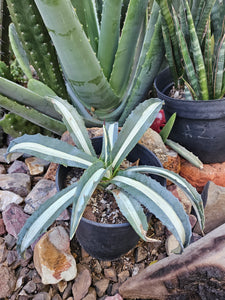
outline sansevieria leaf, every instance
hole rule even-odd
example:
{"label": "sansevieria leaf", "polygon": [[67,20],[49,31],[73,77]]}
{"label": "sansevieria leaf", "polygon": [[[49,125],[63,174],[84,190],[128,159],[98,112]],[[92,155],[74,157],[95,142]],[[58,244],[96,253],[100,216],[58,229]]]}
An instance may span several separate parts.
{"label": "sansevieria leaf", "polygon": [[190,240],[191,234],[191,228],[188,216],[184,211],[183,207],[179,200],[173,196],[170,192],[165,189],[162,189],[161,185],[155,180],[151,179],[151,178],[141,174],[137,174],[127,171],[120,171],[113,179],[111,182],[115,184],[125,191],[129,193],[143,205],[158,218],[162,221],[165,226],[172,232],[180,244],[181,248],[187,246]]}
{"label": "sansevieria leaf", "polygon": [[94,157],[87,154],[75,147],[65,142],[39,134],[34,135],[24,135],[21,137],[14,139],[10,144],[7,150],[6,156],[8,160],[11,153],[16,152],[26,153],[46,160],[67,166],[72,166],[82,168],[86,168],[92,165],[92,163],[98,159]]}
{"label": "sansevieria leaf", "polygon": [[106,170],[102,161],[98,161],[86,170],[80,179],[77,188],[74,201],[71,218],[70,234],[70,238],[72,239],[76,231],[78,225],[88,202],[92,194],[103,177],[106,171]]}
{"label": "sansevieria leaf", "polygon": [[74,195],[76,191],[77,187],[77,183],[74,184],[66,188],[50,198],[39,207],[26,222],[19,234],[17,244],[17,249],[19,253],[23,253],[41,234],[45,232],[48,228],[55,220],[74,200]]}

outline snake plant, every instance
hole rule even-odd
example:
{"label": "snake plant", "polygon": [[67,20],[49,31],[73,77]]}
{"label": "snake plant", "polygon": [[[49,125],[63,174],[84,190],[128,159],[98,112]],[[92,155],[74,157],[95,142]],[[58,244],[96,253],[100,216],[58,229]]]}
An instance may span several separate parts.
{"label": "snake plant", "polygon": [[147,236],[148,226],[146,216],[143,211],[144,206],[163,222],[179,241],[181,249],[189,244],[191,233],[190,223],[181,203],[168,190],[146,174],[155,174],[167,178],[182,188],[192,202],[202,228],[204,224],[203,206],[200,194],[184,179],[171,171],[159,167],[147,166],[137,166],[121,170],[120,165],[152,123],[162,106],[161,100],[153,98],[138,105],[126,120],[122,129],[118,135],[118,123],[106,123],[103,127],[104,136],[101,156],[97,157],[82,119],[74,107],[56,96],[48,98],[63,117],[64,122],[74,141],[77,146],[75,147],[55,138],[39,135],[25,135],[15,139],[10,143],[6,155],[8,160],[13,152],[24,152],[56,163],[86,169],[79,181],[67,187],[42,204],[27,221],[19,235],[18,242],[18,250],[23,253],[26,248],[45,231],[62,212],[67,207],[72,204],[72,211],[70,229],[70,238],[73,238],[85,208],[92,194],[96,188],[107,189],[113,194],[122,213],[143,240],[151,242],[151,238]]}
{"label": "snake plant", "polygon": [[202,100],[219,99],[223,97],[225,93],[225,76],[224,72],[225,62],[225,5],[224,1],[218,0],[196,0],[190,1],[186,0],[182,0],[178,8],[173,7],[174,1],[162,0],[157,0],[160,7],[163,18],[162,23],[163,35],[165,46],[167,60],[174,78],[175,84],[178,85],[179,79],[182,79],[187,88],[187,99]]}
{"label": "snake plant", "polygon": [[[12,22],[9,28],[10,41],[15,54],[28,79],[28,88],[21,87],[4,78],[0,78],[0,106],[58,134],[62,133],[62,123],[58,114],[54,113],[49,103],[46,109],[44,96],[49,96],[48,91],[42,89],[42,83],[48,86],[55,94],[74,106],[84,118],[87,126],[95,125],[100,126],[104,121],[124,123],[125,119],[138,103],[148,98],[148,94],[154,79],[160,68],[164,57],[164,50],[161,27],[161,18],[157,2],[153,0],[104,0],[61,0],[57,1],[29,0],[20,1],[12,0],[6,0],[8,5]],[[34,68],[39,79],[35,81],[32,77],[29,68],[30,64]]]}

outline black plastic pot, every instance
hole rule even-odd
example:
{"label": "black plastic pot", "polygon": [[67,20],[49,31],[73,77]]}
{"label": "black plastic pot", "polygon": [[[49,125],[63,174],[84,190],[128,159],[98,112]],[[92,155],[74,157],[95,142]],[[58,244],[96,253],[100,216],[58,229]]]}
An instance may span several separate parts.
{"label": "black plastic pot", "polygon": [[[130,225],[129,223],[117,224],[105,224],[94,222],[82,217],[76,233],[76,237],[80,244],[91,256],[101,260],[112,260],[117,258],[126,253],[136,245],[139,239],[139,237]],[[145,165],[162,166],[160,162],[156,156],[146,148],[139,144],[137,144],[127,157],[129,161],[134,162],[140,158],[140,164]],[[58,168],[56,176],[56,184],[59,191],[65,187],[65,177],[69,169],[61,165]],[[97,154],[101,153],[102,137],[92,139],[93,145]],[[167,184],[164,178],[156,176],[152,176],[164,186]]]}
{"label": "black plastic pot", "polygon": [[169,69],[166,69],[157,76],[154,83],[158,96],[160,99],[164,100],[165,104],[163,108],[165,113],[166,120],[168,120],[173,113],[176,112],[177,116],[172,130],[169,137],[173,141],[177,142],[198,156],[203,163],[219,163],[225,161],[225,99],[213,100],[202,100],[192,101],[175,99],[168,96],[169,93],[174,83]]}

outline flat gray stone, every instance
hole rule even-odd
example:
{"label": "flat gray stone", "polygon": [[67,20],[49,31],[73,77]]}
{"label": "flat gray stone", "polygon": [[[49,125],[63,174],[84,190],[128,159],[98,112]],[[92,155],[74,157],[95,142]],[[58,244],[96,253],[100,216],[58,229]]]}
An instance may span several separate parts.
{"label": "flat gray stone", "polygon": [[30,176],[26,175],[28,174],[18,173],[15,173],[11,174],[0,174],[0,189],[13,192],[21,196],[22,197],[26,197],[30,191],[31,189],[31,183]]}
{"label": "flat gray stone", "polygon": [[31,214],[42,204],[48,199],[56,194],[57,190],[56,187],[55,182],[51,181],[52,180],[41,179],[35,186],[25,199],[25,202],[26,204],[24,208],[24,212]]}
{"label": "flat gray stone", "polygon": [[29,172],[29,170],[27,166],[23,161],[15,160],[12,164],[8,169],[8,172],[9,174],[14,173],[21,173],[28,174]]}

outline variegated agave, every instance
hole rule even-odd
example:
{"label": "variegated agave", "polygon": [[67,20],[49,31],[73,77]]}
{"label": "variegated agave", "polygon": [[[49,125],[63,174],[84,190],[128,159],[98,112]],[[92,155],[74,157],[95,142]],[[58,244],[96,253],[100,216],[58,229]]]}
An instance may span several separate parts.
{"label": "variegated agave", "polygon": [[186,88],[186,100],[201,100],[220,99],[225,95],[225,76],[224,72],[225,64],[225,2],[222,0],[195,0],[191,1],[185,0],[179,1],[157,0],[160,7],[163,18],[162,23],[163,36],[166,51],[166,55],[175,84],[177,85],[180,78],[184,81]]}
{"label": "variegated agave", "polygon": [[143,166],[131,167],[125,170],[120,170],[120,165],[139,140],[144,133],[154,120],[162,105],[160,99],[153,99],[147,100],[138,106],[128,117],[120,133],[118,135],[118,123],[106,123],[103,127],[103,143],[101,155],[97,157],[87,133],[83,120],[74,107],[57,97],[48,98],[63,117],[64,122],[68,129],[77,147],[68,144],[60,140],[40,135],[25,135],[14,140],[10,143],[7,153],[8,160],[12,152],[24,152],[59,164],[86,169],[79,181],[62,190],[39,207],[27,221],[19,235],[18,242],[18,251],[22,252],[49,227],[65,208],[72,204],[72,210],[70,232],[70,238],[73,238],[85,208],[92,194],[97,186],[104,188],[114,186],[110,191],[114,196],[122,213],[142,239],[146,241],[153,241],[146,234],[148,227],[146,216],[143,211],[143,206],[158,217],[176,237],[182,248],[189,244],[191,233],[191,228],[188,217],[178,199],[156,181],[145,175],[146,173],[159,175],[167,178],[181,187],[190,199],[198,217],[199,223],[203,227],[204,221],[203,207],[201,197],[194,188],[179,175],[159,167]]}

